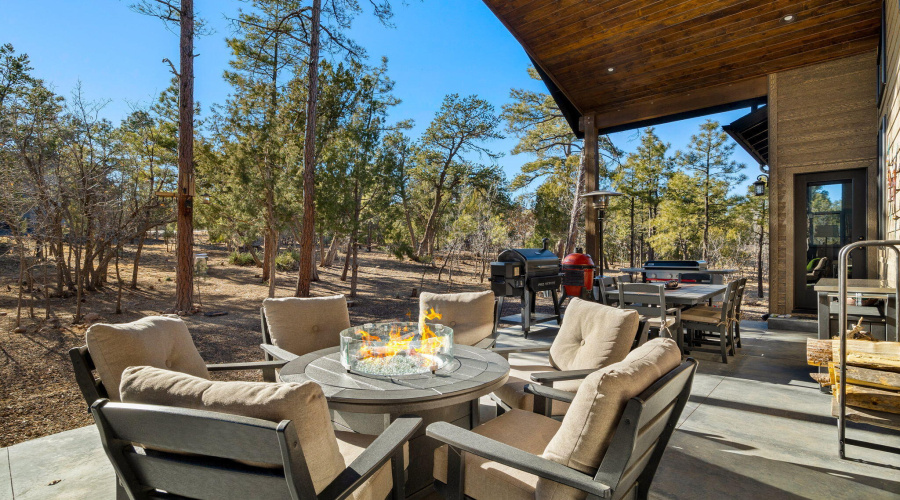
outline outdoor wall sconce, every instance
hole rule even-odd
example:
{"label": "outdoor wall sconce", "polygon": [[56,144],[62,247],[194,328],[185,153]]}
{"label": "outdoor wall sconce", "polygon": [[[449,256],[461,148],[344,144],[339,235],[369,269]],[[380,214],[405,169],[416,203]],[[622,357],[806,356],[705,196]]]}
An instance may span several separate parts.
{"label": "outdoor wall sconce", "polygon": [[767,175],[763,174],[763,175],[758,176],[757,180],[753,183],[755,196],[766,196],[766,187],[768,179]]}

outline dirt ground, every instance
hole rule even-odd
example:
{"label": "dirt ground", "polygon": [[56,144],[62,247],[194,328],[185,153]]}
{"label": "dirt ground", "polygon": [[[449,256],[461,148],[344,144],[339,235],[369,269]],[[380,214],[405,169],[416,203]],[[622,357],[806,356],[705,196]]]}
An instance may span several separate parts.
{"label": "dirt ground", "polygon": [[[24,333],[14,333],[15,322],[17,262],[8,255],[0,259],[0,316],[0,361],[0,447],[75,428],[92,423],[73,375],[68,349],[84,344],[84,332],[91,322],[122,323],[165,312],[172,308],[174,293],[174,251],[168,251],[163,241],[151,241],[145,246],[137,290],[123,290],[123,314],[114,314],[118,287],[111,285],[101,291],[88,293],[83,304],[85,314],[91,321],[78,325],[71,324],[75,308],[75,298],[51,299],[51,319],[45,320],[42,299],[34,308],[36,319],[29,318],[27,307],[23,313]],[[209,363],[261,360],[259,321],[259,308],[267,293],[267,286],[260,281],[260,268],[228,265],[225,248],[199,244],[195,251],[209,254],[208,275],[198,279],[200,305],[203,313],[185,317],[200,354]],[[359,294],[350,310],[351,324],[405,318],[408,312],[415,314],[419,305],[412,289],[443,293],[486,290],[490,283],[479,281],[475,262],[463,262],[460,270],[454,266],[451,282],[446,269],[438,282],[440,260],[435,267],[408,261],[401,262],[387,252],[360,250]],[[313,295],[349,294],[349,282],[340,282],[341,264],[339,259],[332,268],[319,268],[320,281],[313,284]],[[292,296],[295,284],[296,272],[278,272],[276,297]],[[755,292],[747,292],[744,318],[756,318],[768,307],[764,300],[755,299]],[[130,280],[132,256],[126,252],[121,271],[123,279]],[[519,301],[508,300],[503,314],[518,313]],[[227,315],[210,317],[203,314],[223,310]],[[549,309],[549,300],[541,299],[540,309]]]}

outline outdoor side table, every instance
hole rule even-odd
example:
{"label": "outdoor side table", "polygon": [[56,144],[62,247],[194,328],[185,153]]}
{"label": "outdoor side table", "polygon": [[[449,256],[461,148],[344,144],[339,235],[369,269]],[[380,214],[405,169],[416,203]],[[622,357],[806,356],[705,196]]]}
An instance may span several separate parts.
{"label": "outdoor side table", "polygon": [[348,372],[340,362],[338,346],[307,354],[288,363],[281,370],[279,377],[284,382],[316,382],[322,387],[330,408],[335,428],[373,435],[381,434],[398,416],[410,414],[423,418],[424,423],[409,442],[410,460],[408,471],[407,494],[415,493],[428,487],[433,481],[433,452],[441,443],[425,435],[426,425],[439,421],[446,421],[467,429],[473,428],[479,424],[478,399],[501,387],[507,381],[510,369],[506,358],[487,350],[456,344],[454,348],[455,360],[432,374],[390,377],[374,377]]}

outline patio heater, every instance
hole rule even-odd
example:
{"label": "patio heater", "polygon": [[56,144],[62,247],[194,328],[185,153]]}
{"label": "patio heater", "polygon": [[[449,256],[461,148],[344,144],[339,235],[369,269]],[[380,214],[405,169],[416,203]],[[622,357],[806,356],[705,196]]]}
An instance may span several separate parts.
{"label": "patio heater", "polygon": [[610,198],[616,196],[621,196],[624,194],[618,192],[602,190],[598,190],[582,195],[582,197],[591,199],[593,204],[593,208],[597,210],[597,216],[599,225],[598,244],[599,244],[597,261],[599,268],[598,276],[603,276],[604,262],[603,253],[604,245],[603,222],[605,218],[605,211],[609,205]]}
{"label": "patio heater", "polygon": [[758,176],[757,180],[753,183],[754,191],[755,196],[766,196],[766,185],[767,187],[768,175],[763,174]]}

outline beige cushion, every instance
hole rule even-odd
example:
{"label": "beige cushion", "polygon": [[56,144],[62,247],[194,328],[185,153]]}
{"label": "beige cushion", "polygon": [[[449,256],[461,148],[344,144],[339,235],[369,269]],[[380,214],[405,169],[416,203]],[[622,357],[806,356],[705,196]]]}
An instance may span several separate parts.
{"label": "beige cushion", "polygon": [[[532,360],[522,360],[518,355],[511,355],[509,360],[510,366],[509,380],[501,387],[494,391],[494,395],[511,407],[527,411],[533,411],[534,395],[525,392],[526,385],[537,383],[531,381],[531,374],[539,372],[550,372],[558,370],[546,364],[540,364]],[[554,383],[553,387],[575,393],[583,380],[572,380]],[[553,415],[564,415],[569,407],[568,403],[553,401],[551,407]]]}
{"label": "beige cushion", "polygon": [[428,292],[422,292],[420,296],[420,319],[432,308],[443,317],[432,321],[451,327],[454,332],[454,343],[468,345],[473,345],[493,334],[495,297],[492,291],[480,292],[445,294],[436,294]]}
{"label": "beige cushion", "polygon": [[181,319],[165,317],[151,316],[129,323],[112,325],[108,324],[94,324],[86,331],[86,341],[89,352],[111,401],[120,401],[119,388],[123,370],[131,366],[150,366],[182,372],[204,378],[209,378],[209,373],[204,362],[194,344],[186,325]]}
{"label": "beige cushion", "polygon": [[[648,317],[646,321],[651,328],[660,328],[663,320],[659,317],[653,316],[655,317]],[[676,321],[676,318],[672,316],[666,316],[665,321],[666,328],[670,328],[674,326]]]}
{"label": "beige cushion", "polygon": [[577,298],[573,298],[566,310],[564,319],[550,350],[550,364],[561,370],[576,370],[597,368],[621,361],[629,353],[636,335],[640,320],[638,311],[615,308]]}
{"label": "beige cushion", "polygon": [[263,306],[266,321],[274,345],[297,355],[302,355],[319,350],[340,345],[339,332],[350,327],[349,314],[345,295],[337,295],[328,297],[264,299]]}
{"label": "beige cushion", "polygon": [[[509,500],[534,499],[536,486],[538,482],[537,476],[468,453],[465,457],[465,494],[478,500]],[[475,428],[473,432],[514,447],[538,456],[561,426],[559,422],[543,416],[515,409]],[[436,480],[447,483],[448,445],[443,445],[434,451],[434,476]]]}
{"label": "beige cushion", "polygon": [[[354,492],[353,498],[357,500],[384,500],[391,491],[393,482],[392,477],[391,462],[388,461],[369,478],[363,487]],[[345,465],[349,466],[378,436],[342,431],[334,431],[340,452],[343,457]],[[404,467],[408,467],[409,459],[409,452],[408,443],[404,443]]]}
{"label": "beige cushion", "polygon": [[285,420],[293,421],[316,491],[319,492],[344,469],[345,463],[332,427],[326,400],[320,387],[313,382],[297,383],[278,383],[219,381],[211,381],[181,373],[149,367],[133,367],[127,369],[123,375],[120,389],[123,402],[153,404],[218,412],[278,422]]}
{"label": "beige cushion", "polygon": [[[585,473],[594,474],[602,460],[628,400],[640,394],[657,380],[680,364],[681,354],[675,341],[668,338],[656,338],[635,349],[622,362],[611,365],[592,374],[585,379],[561,424],[559,431],[548,444],[542,456]],[[575,490],[550,481],[540,481],[537,490],[537,498],[559,500],[566,499],[585,498]]]}

